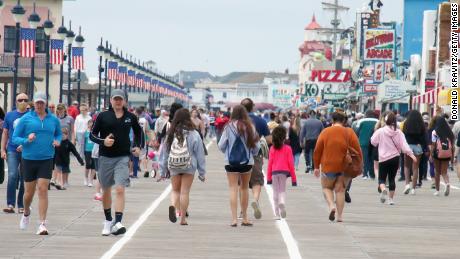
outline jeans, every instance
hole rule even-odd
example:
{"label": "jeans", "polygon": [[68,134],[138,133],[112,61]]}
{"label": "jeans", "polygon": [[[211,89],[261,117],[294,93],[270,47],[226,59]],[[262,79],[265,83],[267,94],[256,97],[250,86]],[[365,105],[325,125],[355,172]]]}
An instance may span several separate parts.
{"label": "jeans", "polygon": [[216,129],[214,125],[212,125],[211,124],[210,129],[209,137],[212,138],[216,136]]}
{"label": "jeans", "polygon": [[133,169],[133,176],[136,177],[137,177],[138,172],[139,168],[139,157],[133,156],[132,155]]}
{"label": "jeans", "polygon": [[293,155],[294,157],[294,168],[297,169],[298,169],[299,162],[301,153],[297,153]]}
{"label": "jeans", "polygon": [[16,190],[19,183],[19,190],[17,198],[17,208],[24,208],[23,202],[24,188],[24,180],[22,175],[20,172],[19,167],[21,159],[21,153],[13,151],[8,151],[7,155],[8,171],[7,199],[7,205],[15,207],[16,203]]}
{"label": "jeans", "polygon": [[309,140],[305,140],[305,149],[304,153],[305,157],[306,166],[312,168],[314,167],[313,162],[313,153],[316,145],[317,139],[313,139]]}
{"label": "jeans", "polygon": [[364,167],[363,176],[368,177],[375,178],[373,161],[372,156],[370,153],[370,149],[369,146],[361,146],[362,151],[364,160]]}

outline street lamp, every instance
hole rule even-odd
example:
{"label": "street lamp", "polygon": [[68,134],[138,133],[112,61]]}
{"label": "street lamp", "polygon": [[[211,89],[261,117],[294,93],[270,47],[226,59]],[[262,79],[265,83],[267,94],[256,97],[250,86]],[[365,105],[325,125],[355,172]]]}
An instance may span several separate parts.
{"label": "street lamp", "polygon": [[101,36],[101,40],[100,44],[97,48],[97,52],[99,56],[99,65],[98,72],[99,76],[98,95],[98,111],[100,111],[101,105],[101,97],[102,91],[101,93],[102,77],[101,79],[103,70],[102,65],[102,59],[104,55],[104,51],[105,49],[103,45],[103,40]]}
{"label": "street lamp", "polygon": [[[77,71],[77,100],[80,105],[81,103],[81,71],[80,66]],[[81,34],[81,25],[79,28],[79,34],[75,39],[75,40],[77,47],[83,48],[82,47],[85,40],[83,36]],[[83,53],[82,55],[82,60],[83,58]]]}
{"label": "street lamp", "polygon": [[50,60],[49,48],[50,40],[50,36],[54,27],[54,23],[49,19],[50,12],[48,9],[48,15],[47,19],[44,23],[43,25],[45,34],[45,42],[46,62],[46,73],[45,77],[46,85],[46,97],[48,101],[49,95],[49,80]]}
{"label": "street lamp", "polygon": [[72,56],[71,58],[72,50],[72,44],[75,38],[75,33],[72,31],[71,26],[71,21],[69,21],[69,29],[67,32],[66,38],[68,45],[68,97],[67,95],[68,103],[68,107],[72,106],[71,105],[71,72],[72,68],[71,64]]}
{"label": "street lamp", "polygon": [[[61,103],[63,102],[62,98],[63,94],[63,85],[64,71],[63,67],[64,67],[63,61],[60,65],[60,79],[59,98],[59,103]],[[64,25],[64,17],[62,17],[62,23],[60,27],[58,28],[57,33],[60,39],[63,41],[67,35],[67,30],[65,26]]]}
{"label": "street lamp", "polygon": [[13,92],[11,96],[12,109],[16,109],[15,101],[17,90],[18,81],[17,79],[19,66],[18,68],[19,48],[19,43],[20,27],[20,23],[25,13],[25,10],[20,3],[20,0],[18,0],[16,5],[11,9],[11,12],[15,21],[16,25],[15,49],[14,58],[13,88]]}
{"label": "street lamp", "polygon": [[[106,41],[106,46],[104,50],[105,66],[105,81],[104,100],[104,106],[106,106],[107,102],[107,89],[108,71],[108,63],[111,59],[111,54],[112,56],[111,50],[109,47],[108,41]],[[110,84],[109,89],[109,97],[111,93],[111,79],[109,83]]]}
{"label": "street lamp", "polygon": [[[34,1],[33,8],[33,13],[29,16],[28,21],[31,28],[35,30],[35,34],[36,34],[36,30],[39,24],[41,19],[39,15],[37,14],[35,9],[36,5]],[[31,60],[31,78],[28,92],[31,97],[33,95],[35,70],[34,68],[35,66],[35,57],[32,57]]]}

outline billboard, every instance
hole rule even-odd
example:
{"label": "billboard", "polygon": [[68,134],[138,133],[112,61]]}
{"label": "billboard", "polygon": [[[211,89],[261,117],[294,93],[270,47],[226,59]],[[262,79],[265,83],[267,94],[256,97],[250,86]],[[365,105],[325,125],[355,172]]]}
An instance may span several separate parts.
{"label": "billboard", "polygon": [[395,58],[395,30],[389,29],[366,29],[364,37],[364,60],[369,61],[393,61]]}
{"label": "billboard", "polygon": [[269,86],[270,96],[270,100],[269,100],[273,105],[278,107],[281,108],[288,108],[292,106],[293,106],[293,99],[296,95],[296,91],[298,90],[298,85],[296,84],[272,84],[270,85]]}
{"label": "billboard", "polygon": [[409,61],[412,54],[417,54],[422,55],[422,42],[423,32],[422,28],[423,22],[423,12],[426,10],[437,10],[440,3],[445,2],[445,0],[404,0],[404,5],[403,38],[403,60]]}

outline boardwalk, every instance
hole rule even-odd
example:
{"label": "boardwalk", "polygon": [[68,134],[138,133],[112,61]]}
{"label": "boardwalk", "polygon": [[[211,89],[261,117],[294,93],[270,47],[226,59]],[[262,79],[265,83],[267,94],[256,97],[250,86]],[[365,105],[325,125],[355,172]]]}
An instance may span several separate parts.
{"label": "boardwalk", "polygon": [[[288,216],[286,222],[274,221],[268,194],[264,189],[261,202],[263,216],[262,220],[254,220],[253,228],[229,228],[230,215],[226,177],[223,172],[222,157],[214,144],[209,151],[207,183],[196,181],[192,187],[189,226],[182,226],[170,223],[167,216],[167,209],[169,205],[169,195],[161,199],[168,191],[168,183],[158,183],[142,178],[133,181],[133,188],[128,188],[126,211],[124,218],[125,225],[132,230],[135,222],[139,227],[135,233],[128,232],[125,237],[102,237],[100,233],[103,219],[100,202],[92,201],[93,189],[81,186],[83,169],[79,166],[71,175],[71,187],[66,191],[50,191],[49,227],[50,237],[35,236],[37,217],[37,204],[34,200],[31,223],[27,232],[18,229],[19,215],[0,214],[0,258],[99,258],[107,254],[119,258],[293,258],[460,258],[459,240],[460,190],[454,189],[449,197],[434,197],[427,183],[415,196],[400,195],[402,186],[399,182],[394,206],[380,204],[377,194],[375,182],[359,180],[354,183],[352,191],[353,202],[345,208],[344,223],[330,223],[327,219],[327,209],[322,196],[318,180],[311,175],[298,173],[299,187],[289,187],[287,206]],[[1,206],[5,204],[6,184],[0,186]],[[451,174],[453,184],[458,185],[457,177]]]}

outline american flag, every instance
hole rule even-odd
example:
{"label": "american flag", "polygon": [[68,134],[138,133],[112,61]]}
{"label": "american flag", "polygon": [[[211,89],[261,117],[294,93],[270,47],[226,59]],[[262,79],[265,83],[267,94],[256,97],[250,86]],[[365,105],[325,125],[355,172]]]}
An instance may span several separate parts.
{"label": "american flag", "polygon": [[25,28],[21,28],[20,31],[21,40],[20,43],[20,56],[23,57],[30,58],[35,57],[36,39],[36,31],[35,29]]}
{"label": "american flag", "polygon": [[84,69],[84,62],[83,51],[83,47],[72,47],[72,67],[73,69],[82,70]]}
{"label": "american flag", "polygon": [[117,79],[118,63],[114,61],[109,61],[108,64],[108,79],[111,80],[115,80]]}
{"label": "american flag", "polygon": [[59,65],[63,64],[63,58],[64,54],[63,51],[64,41],[62,40],[55,39],[51,39],[50,44],[50,60],[51,64],[55,64]]}
{"label": "american flag", "polygon": [[149,91],[151,90],[151,78],[148,76],[144,77],[144,78],[146,86],[146,90]]}
{"label": "american flag", "polygon": [[127,67],[121,66],[119,66],[118,69],[118,81],[122,84],[126,84],[127,82]]}
{"label": "american flag", "polygon": [[128,70],[128,85],[131,86],[135,86],[135,78],[136,74],[134,70]]}
{"label": "american flag", "polygon": [[141,88],[142,88],[142,82],[143,74],[139,73],[136,75],[136,87]]}

